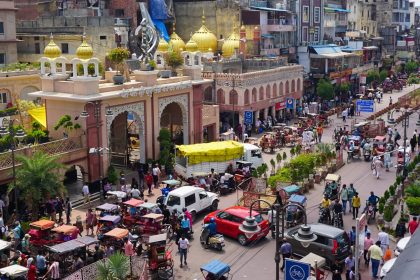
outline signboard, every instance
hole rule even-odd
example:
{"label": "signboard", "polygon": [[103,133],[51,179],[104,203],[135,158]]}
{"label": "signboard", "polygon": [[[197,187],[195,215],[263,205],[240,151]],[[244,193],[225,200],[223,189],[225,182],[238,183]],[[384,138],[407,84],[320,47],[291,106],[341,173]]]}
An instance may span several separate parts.
{"label": "signboard", "polygon": [[359,112],[366,112],[373,113],[374,111],[374,101],[372,100],[362,100],[358,99],[356,102],[356,111]]}
{"label": "signboard", "polygon": [[285,101],[282,101],[275,103],[275,110],[278,111],[282,109],[286,108],[286,104]]}
{"label": "signboard", "polygon": [[293,109],[294,107],[294,99],[292,98],[287,98],[286,101],[286,108],[289,109]]}
{"label": "signboard", "polygon": [[366,77],[368,76],[364,75],[360,75],[360,79],[359,80],[361,84],[366,84]]}
{"label": "signboard", "polygon": [[359,219],[359,231],[363,231],[366,224],[366,217],[365,212]]}
{"label": "signboard", "polygon": [[285,280],[305,280],[309,279],[310,275],[310,264],[286,258],[285,263]]}
{"label": "signboard", "polygon": [[255,178],[255,191],[258,193],[266,193],[267,184],[267,180],[263,178]]}
{"label": "signboard", "polygon": [[253,112],[251,111],[244,111],[244,123],[247,124],[252,124],[253,122]]}

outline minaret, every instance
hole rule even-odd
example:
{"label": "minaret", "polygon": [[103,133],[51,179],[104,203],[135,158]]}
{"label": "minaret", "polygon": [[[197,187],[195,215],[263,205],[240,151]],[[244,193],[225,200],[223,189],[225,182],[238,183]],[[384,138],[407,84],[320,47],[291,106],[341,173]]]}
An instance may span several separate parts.
{"label": "minaret", "polygon": [[247,46],[246,37],[246,29],[244,25],[242,25],[240,29],[240,54],[244,55],[242,56],[245,57],[246,57]]}
{"label": "minaret", "polygon": [[259,55],[260,53],[260,30],[259,26],[255,26],[253,34],[253,49],[254,55]]}

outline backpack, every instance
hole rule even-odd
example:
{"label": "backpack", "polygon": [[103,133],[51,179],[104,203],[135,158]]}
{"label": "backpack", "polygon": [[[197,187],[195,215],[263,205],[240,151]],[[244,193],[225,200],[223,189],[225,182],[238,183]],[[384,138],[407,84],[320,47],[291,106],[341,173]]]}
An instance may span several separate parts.
{"label": "backpack", "polygon": [[396,140],[400,140],[401,138],[400,133],[399,135],[398,131],[395,137]]}

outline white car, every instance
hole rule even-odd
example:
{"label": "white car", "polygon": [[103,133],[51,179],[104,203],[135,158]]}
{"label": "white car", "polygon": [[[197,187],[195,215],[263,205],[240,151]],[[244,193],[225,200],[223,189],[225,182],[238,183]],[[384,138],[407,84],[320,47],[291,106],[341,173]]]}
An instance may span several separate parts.
{"label": "white car", "polygon": [[173,190],[169,192],[163,203],[167,206],[168,210],[172,212],[176,209],[178,213],[182,213],[182,208],[187,208],[191,214],[194,221],[197,213],[207,210],[215,211],[218,208],[219,198],[217,194],[212,192],[209,192],[199,187],[191,186],[184,186]]}
{"label": "white car", "polygon": [[383,279],[386,275],[391,269],[397,259],[398,258],[393,258],[391,259],[384,263],[384,264],[381,269],[380,274],[380,279]]}
{"label": "white car", "polygon": [[398,241],[396,248],[394,252],[395,257],[398,257],[402,252],[405,248],[408,242],[410,241],[411,237],[412,236],[407,236],[409,237],[405,237]]}

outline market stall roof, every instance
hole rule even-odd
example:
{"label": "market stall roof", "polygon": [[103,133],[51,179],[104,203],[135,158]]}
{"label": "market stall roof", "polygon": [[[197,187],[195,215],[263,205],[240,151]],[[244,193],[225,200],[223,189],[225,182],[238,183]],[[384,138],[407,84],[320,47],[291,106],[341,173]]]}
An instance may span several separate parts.
{"label": "market stall roof", "polygon": [[46,220],[38,220],[40,221],[33,222],[29,225],[32,227],[42,230],[50,229],[54,227],[55,223],[54,221]]}
{"label": "market stall roof", "polygon": [[300,204],[304,204],[306,201],[306,197],[302,195],[292,194],[288,200],[290,202],[292,202]]}
{"label": "market stall roof", "polygon": [[331,59],[336,58],[340,58],[350,56],[354,56],[354,54],[350,53],[343,52],[340,46],[333,44],[330,44],[326,45],[320,45],[308,46],[308,50],[310,54],[311,57],[316,58],[329,58]]}
{"label": "market stall roof", "polygon": [[26,276],[28,271],[28,268],[15,264],[14,265],[8,266],[0,269],[0,274],[3,275],[7,274],[11,277],[19,277]]}
{"label": "market stall roof", "polygon": [[118,210],[118,205],[107,203],[100,205],[96,207],[97,210],[108,211],[113,211]]}
{"label": "market stall roof", "polygon": [[82,236],[84,237],[80,237],[75,240],[87,246],[88,246],[99,242],[97,238],[96,237],[86,236]]}
{"label": "market stall roof", "polygon": [[7,249],[7,248],[11,247],[12,243],[11,242],[3,241],[5,240],[0,240],[0,251],[3,250]]}
{"label": "market stall roof", "polygon": [[126,229],[119,228],[115,228],[110,231],[104,234],[106,236],[113,237],[118,239],[122,239],[127,236],[128,236],[129,231]]}
{"label": "market stall roof", "polygon": [[203,162],[221,162],[241,158],[243,154],[244,150],[243,144],[235,141],[230,140],[228,141],[224,141],[207,143],[187,145],[177,145],[177,155],[184,157],[188,157],[188,163],[192,165],[197,164]]}
{"label": "market stall roof", "polygon": [[230,271],[230,266],[218,260],[212,260],[212,261],[202,266],[201,269],[203,271],[209,272],[217,277],[221,277],[222,276]]}
{"label": "market stall roof", "polygon": [[73,232],[77,229],[75,226],[69,225],[63,225],[52,229],[52,231],[59,233],[67,234],[71,234]]}
{"label": "market stall roof", "polygon": [[301,260],[300,258],[300,262],[306,263],[310,264],[312,268],[315,268],[315,262],[317,262],[317,267],[319,268],[325,265],[326,261],[325,258],[322,257],[313,253],[310,253],[304,257]]}
{"label": "market stall roof", "polygon": [[141,200],[140,200],[132,198],[132,199],[129,200],[123,203],[126,205],[128,205],[134,207],[138,207],[142,204],[145,203]]}
{"label": "market stall roof", "polygon": [[86,245],[74,239],[75,240],[72,240],[65,242],[52,246],[48,247],[50,251],[54,252],[55,253],[60,253],[60,254],[68,252],[81,248],[85,247]]}
{"label": "market stall roof", "polygon": [[122,218],[118,215],[106,215],[104,216],[99,218],[99,221],[103,221],[107,222],[118,223],[121,219]]}

